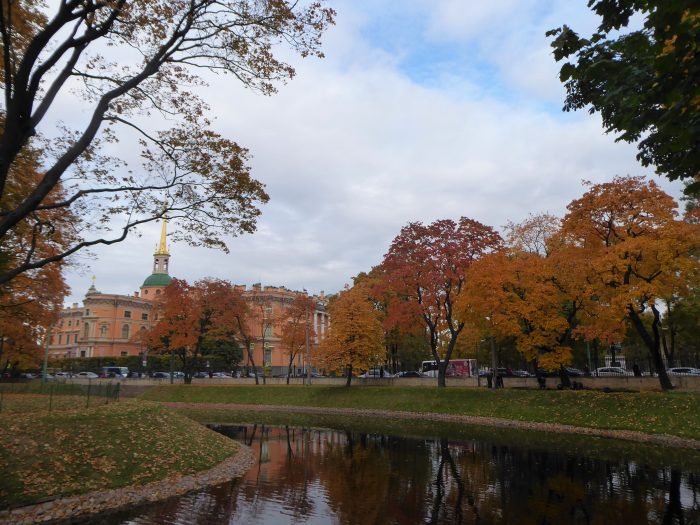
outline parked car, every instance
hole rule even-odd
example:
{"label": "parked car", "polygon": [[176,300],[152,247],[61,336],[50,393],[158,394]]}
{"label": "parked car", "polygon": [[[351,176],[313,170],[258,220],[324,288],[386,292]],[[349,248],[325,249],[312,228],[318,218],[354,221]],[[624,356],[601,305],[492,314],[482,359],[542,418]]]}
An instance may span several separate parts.
{"label": "parked car", "polygon": [[596,369],[593,375],[605,377],[620,376],[626,376],[631,374],[628,371],[621,367],[600,367]]}
{"label": "parked car", "polygon": [[526,370],[513,370],[511,374],[515,377],[526,377],[524,378],[530,377],[534,377],[534,374],[533,374]]}
{"label": "parked car", "polygon": [[153,378],[160,379],[170,379],[170,373],[168,372],[154,372],[151,377]]}
{"label": "parked car", "polygon": [[422,372],[417,371],[403,371],[398,373],[396,377],[404,377],[421,378],[425,376],[421,373]]}
{"label": "parked car", "polygon": [[382,373],[382,370],[378,368],[374,368],[369,370],[363,374],[362,374],[357,377],[364,379],[372,378],[376,379],[383,378],[392,378],[396,376],[385,370]]}
{"label": "parked car", "polygon": [[211,377],[214,378],[230,378],[233,377],[229,374],[225,372],[214,372]]}
{"label": "parked car", "polygon": [[99,377],[96,373],[88,371],[84,371],[76,373],[76,377],[84,379],[96,379]]}
{"label": "parked car", "polygon": [[564,368],[569,376],[577,377],[581,377],[585,376],[585,372],[579,369],[573,367],[565,366]]}
{"label": "parked car", "polygon": [[[51,381],[56,379],[55,376],[49,373],[46,373],[46,378],[45,376],[46,381]],[[35,377],[37,379],[42,379],[45,377],[44,376],[43,372],[38,372]]]}
{"label": "parked car", "polygon": [[[513,377],[514,375],[513,371],[509,368],[503,367],[498,367],[497,369],[499,377]],[[490,368],[486,369],[479,370],[479,377],[487,377],[492,375],[492,372]]]}
{"label": "parked car", "polygon": [[667,369],[667,373],[670,375],[695,376],[700,376],[700,369],[696,368],[688,367],[675,367]]}
{"label": "parked car", "polygon": [[67,372],[59,371],[61,372],[56,372],[55,377],[59,379],[69,379],[73,377],[73,375],[71,372]]}

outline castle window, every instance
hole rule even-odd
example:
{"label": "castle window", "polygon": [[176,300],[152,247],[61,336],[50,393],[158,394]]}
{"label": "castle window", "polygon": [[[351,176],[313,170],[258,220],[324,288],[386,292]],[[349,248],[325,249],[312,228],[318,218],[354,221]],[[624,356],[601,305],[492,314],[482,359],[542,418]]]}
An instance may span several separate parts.
{"label": "castle window", "polygon": [[80,320],[76,320],[76,326],[79,326],[80,322]]}
{"label": "castle window", "polygon": [[74,336],[74,342],[77,343],[78,341],[78,336],[77,332]]}
{"label": "castle window", "polygon": [[156,295],[160,295],[161,291],[160,289],[156,289]]}
{"label": "castle window", "polygon": [[143,291],[143,295],[148,295],[148,289],[144,289]]}
{"label": "castle window", "polygon": [[122,338],[124,339],[128,339],[129,337],[129,326],[128,324],[124,324],[122,328]]}
{"label": "castle window", "polygon": [[264,349],[264,365],[267,366],[271,366],[271,361],[272,349],[268,347]]}
{"label": "castle window", "polygon": [[128,355],[126,351],[122,351],[121,354],[121,356],[126,356]]}
{"label": "castle window", "polygon": [[142,313],[141,318],[143,320],[148,320],[148,314],[146,313]]}
{"label": "castle window", "polygon": [[84,337],[87,338],[89,334],[89,325],[88,323],[84,323],[83,327],[84,326],[83,330],[84,334]]}
{"label": "castle window", "polygon": [[90,310],[88,309],[86,309],[85,314],[87,316],[91,315],[90,314]]}
{"label": "castle window", "polygon": [[62,344],[62,334],[59,334],[58,339],[58,343],[59,345]]}
{"label": "castle window", "polygon": [[103,324],[100,328],[100,337],[106,337],[107,335],[107,329],[108,329],[107,325]]}
{"label": "castle window", "polygon": [[69,319],[68,324],[69,327],[72,326],[72,321],[70,320]]}
{"label": "castle window", "polygon": [[264,332],[264,337],[272,337],[273,333],[273,329],[271,324],[267,324],[265,327]]}
{"label": "castle window", "polygon": [[124,313],[124,317],[127,318],[131,318],[131,311],[125,310]]}

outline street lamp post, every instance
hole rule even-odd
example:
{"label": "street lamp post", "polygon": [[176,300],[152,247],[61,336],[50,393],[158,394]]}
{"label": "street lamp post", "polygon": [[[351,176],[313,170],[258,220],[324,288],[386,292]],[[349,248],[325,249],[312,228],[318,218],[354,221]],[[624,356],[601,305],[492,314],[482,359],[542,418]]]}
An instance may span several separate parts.
{"label": "street lamp post", "polygon": [[305,310],[305,347],[307,367],[307,377],[308,385],[311,385],[310,351],[309,334],[309,308],[307,303]]}
{"label": "street lamp post", "polygon": [[47,330],[45,345],[45,350],[42,371],[42,384],[46,384],[47,376],[48,360],[49,348],[51,337],[51,327],[49,326]]}

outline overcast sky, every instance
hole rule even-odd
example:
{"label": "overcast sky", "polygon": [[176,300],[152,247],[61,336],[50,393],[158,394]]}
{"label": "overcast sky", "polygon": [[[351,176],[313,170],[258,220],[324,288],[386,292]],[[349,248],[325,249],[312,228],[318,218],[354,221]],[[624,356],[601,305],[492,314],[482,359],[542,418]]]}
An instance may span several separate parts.
{"label": "overcast sky", "polygon": [[[324,38],[325,59],[293,59],[298,76],[271,98],[241,89],[230,77],[215,78],[202,95],[211,106],[217,130],[251,150],[253,175],[265,184],[270,197],[254,234],[229,240],[230,254],[178,244],[171,245],[171,275],[193,281],[206,276],[224,278],[238,284],[262,284],[335,293],[356,274],[378,264],[402,226],[409,222],[466,216],[500,229],[509,220],[520,221],[530,213],[548,212],[562,215],[568,202],[582,194],[581,179],[604,182],[616,175],[649,174],[676,197],[681,188],[642,169],[635,160],[636,147],[616,142],[602,131],[599,118],[586,112],[562,113],[564,94],[544,31],[566,23],[585,34],[597,25],[584,0],[402,0],[332,0],[327,3],[337,10],[337,23]],[[73,292],[67,302],[81,302],[93,274],[102,293],[133,293],[150,273],[160,227],[156,224],[123,243],[95,250],[95,258],[79,257],[67,277]]]}

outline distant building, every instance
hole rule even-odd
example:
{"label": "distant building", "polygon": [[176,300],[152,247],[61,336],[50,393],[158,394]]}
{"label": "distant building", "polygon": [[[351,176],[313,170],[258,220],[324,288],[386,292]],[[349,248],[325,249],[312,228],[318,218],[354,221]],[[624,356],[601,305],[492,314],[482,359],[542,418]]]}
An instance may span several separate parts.
{"label": "distant building", "polygon": [[[153,255],[153,270],[134,295],[107,294],[97,290],[94,279],[84,298],[82,308],[76,303],[61,311],[58,324],[53,327],[49,352],[50,358],[99,357],[113,357],[142,355],[145,350],[134,336],[138,331],[149,329],[158,319],[152,302],[161,295],[172,279],[169,273],[170,254],[166,242],[166,222],[163,221],[160,241]],[[284,287],[263,286],[258,283],[249,288],[243,285],[236,286],[253,309],[260,308],[260,316],[248,327],[254,339],[252,351],[256,367],[266,367],[274,375],[286,373],[289,357],[281,346],[281,327],[276,321],[297,296],[305,292],[292,291]],[[316,311],[309,313],[310,323],[316,336],[310,343],[313,347],[328,333],[329,317],[326,311],[326,299],[322,291],[316,298]],[[298,355],[294,365],[294,372],[299,373],[305,368],[304,355]],[[247,351],[243,349],[243,366],[249,365]]]}

